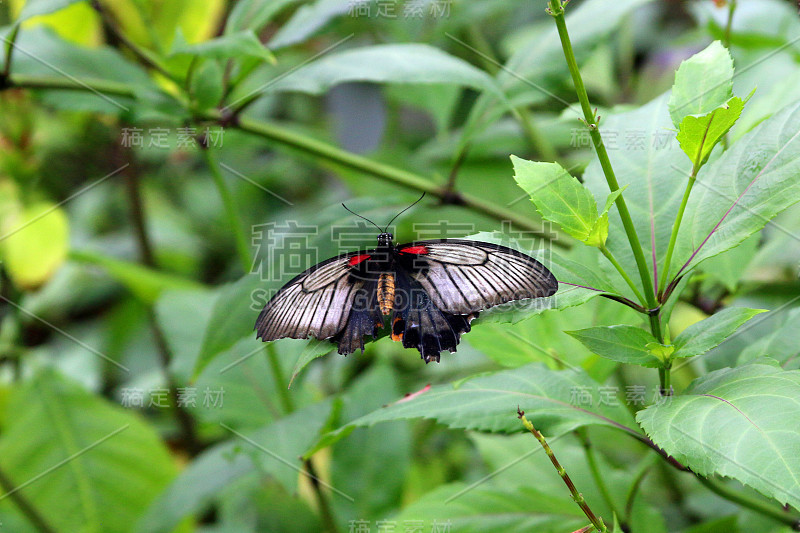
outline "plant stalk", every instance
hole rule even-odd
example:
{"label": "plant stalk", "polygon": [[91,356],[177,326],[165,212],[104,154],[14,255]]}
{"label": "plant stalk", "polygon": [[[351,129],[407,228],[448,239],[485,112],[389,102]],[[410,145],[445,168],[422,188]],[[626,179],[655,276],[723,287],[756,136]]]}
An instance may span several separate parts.
{"label": "plant stalk", "polygon": [[800,531],[800,515],[775,507],[775,506],[756,498],[745,494],[740,491],[732,489],[726,485],[714,479],[707,478],[697,475],[698,481],[712,491],[727,500],[731,501],[765,516],[772,518],[788,526],[796,531]]}
{"label": "plant stalk", "polygon": [[[591,107],[585,87],[575,57],[566,25],[562,0],[549,0],[549,12],[555,20],[567,64],[571,74],[578,98],[602,169],[611,192],[615,192],[620,188],[599,130],[595,114]],[[643,285],[646,301],[651,310],[657,307],[657,301],[644,253],[630,214],[622,194],[620,194],[615,201],[623,226],[631,247]]]}
{"label": "plant stalk", "polygon": [[251,267],[251,256],[248,242],[244,232],[242,222],[238,216],[233,198],[227,186],[211,149],[204,142],[200,142],[200,146],[208,168],[211,174],[223,204],[228,224],[233,234],[236,249],[243,272],[246,273],[250,271]]}
{"label": "plant stalk", "polygon": [[604,245],[599,248],[601,252],[611,263],[626,282],[642,305],[646,305],[646,301],[637,287],[628,274],[605,245]]}
{"label": "plant stalk", "polygon": [[0,471],[0,485],[5,493],[4,497],[10,498],[21,512],[40,533],[56,533],[56,529],[52,527],[42,515],[28,500],[13,483],[1,468]]}
{"label": "plant stalk", "polygon": [[543,436],[524,415],[524,412],[518,409],[518,415],[524,426],[539,442],[544,449],[558,473],[568,488],[574,501],[581,509],[597,530],[601,533],[607,533],[607,528],[604,522],[594,514],[582,494],[578,492],[574,484],[564,468],[560,464]]}

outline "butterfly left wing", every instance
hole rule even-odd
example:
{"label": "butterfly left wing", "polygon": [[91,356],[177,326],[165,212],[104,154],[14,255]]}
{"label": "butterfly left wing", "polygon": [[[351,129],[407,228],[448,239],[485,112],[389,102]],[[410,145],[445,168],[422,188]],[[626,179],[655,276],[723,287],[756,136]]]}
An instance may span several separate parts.
{"label": "butterfly left wing", "polygon": [[339,343],[339,353],[349,353],[360,347],[363,349],[363,334],[374,334],[377,323],[375,312],[377,306],[375,293],[377,282],[364,266],[372,255],[372,251],[344,254],[315,265],[294,278],[281,288],[267,303],[256,321],[257,338],[268,341],[284,338],[304,339],[312,336],[320,340],[329,339]]}

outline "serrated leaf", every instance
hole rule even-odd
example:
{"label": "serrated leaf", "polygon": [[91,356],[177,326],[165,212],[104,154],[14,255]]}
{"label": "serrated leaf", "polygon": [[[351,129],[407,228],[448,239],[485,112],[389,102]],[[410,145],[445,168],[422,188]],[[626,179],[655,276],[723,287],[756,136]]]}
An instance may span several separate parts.
{"label": "serrated leaf", "polygon": [[762,123],[737,141],[717,159],[706,165],[700,172],[688,203],[676,246],[675,263],[686,271],[707,259],[732,248],[760,229],[780,212],[800,200],[800,181],[796,178],[800,172],[800,103],[795,102]]}
{"label": "serrated leaf", "polygon": [[717,474],[734,478],[783,504],[800,508],[800,431],[800,371],[784,371],[775,365],[754,363],[733,369],[727,368],[713,372],[696,380],[683,395],[674,397],[667,402],[651,406],[637,413],[637,419],[655,443],[677,460],[702,476]]}
{"label": "serrated leaf", "polygon": [[[566,488],[559,494],[546,493],[534,487],[517,487],[512,490],[501,488],[479,486],[469,490],[468,484],[452,483],[434,489],[415,502],[404,508],[394,519],[399,523],[422,522],[426,524],[442,524],[443,532],[447,524],[452,524],[453,531],[478,533],[488,531],[562,533],[577,529],[587,521],[577,505],[567,497],[568,493]],[[533,441],[531,446],[539,444]]]}
{"label": "serrated leaf", "polygon": [[648,367],[658,367],[663,366],[662,361],[648,350],[647,345],[656,342],[655,338],[648,332],[641,328],[628,325],[618,325],[616,326],[601,326],[566,332],[580,341],[593,352],[603,357],[625,363],[636,364]]}
{"label": "serrated leaf", "polygon": [[341,83],[361,81],[376,83],[439,84],[452,84],[466,86],[494,93],[497,97],[504,98],[490,76],[468,63],[437,48],[428,45],[411,43],[376,45],[356,48],[340,52],[332,52],[298,69],[268,86],[269,92],[286,91],[297,91],[316,95],[325,93],[332,87]]}
{"label": "serrated leaf", "polygon": [[[56,531],[128,531],[131,525],[147,507],[156,493],[164,489],[177,472],[176,464],[155,430],[140,417],[100,398],[50,369],[46,369],[13,391],[8,408],[13,414],[4,425],[0,446],[4,473],[18,487],[26,484],[24,491],[25,497]],[[38,483],[26,483],[42,472],[47,477]],[[11,504],[10,498],[3,505]]]}
{"label": "serrated leaf", "polygon": [[[586,425],[602,425],[630,431],[630,414],[621,404],[610,405],[599,400],[598,384],[584,372],[575,370],[553,371],[537,363],[527,366],[469,379],[458,383],[434,386],[427,391],[410,399],[403,399],[360,418],[323,437],[311,453],[336,441],[350,433],[355,427],[368,426],[384,421],[419,418],[433,419],[450,427],[502,433],[518,432],[523,429],[516,415],[517,407],[521,408],[540,431],[550,438]],[[584,393],[589,402],[579,401],[578,395]]]}
{"label": "serrated leaf", "polygon": [[683,151],[688,156],[694,167],[699,169],[707,160],[712,150],[723,136],[729,131],[741,114],[745,103],[738,97],[732,97],[728,102],[704,115],[698,116],[691,115],[684,117],[680,124],[677,138]]}
{"label": "serrated leaf", "polygon": [[[795,308],[788,312],[783,323],[777,320],[770,320],[769,324],[776,329],[747,346],[741,353],[738,360],[739,365],[761,356],[767,356],[780,362],[785,369],[790,361],[797,365],[800,361],[797,357],[800,344],[800,309]],[[766,324],[769,317],[765,316],[759,319],[759,324]],[[772,313],[779,314],[780,308]]]}
{"label": "serrated leaf", "polygon": [[24,208],[15,215],[8,216],[2,222],[0,250],[7,274],[17,286],[24,289],[35,289],[47,282],[65,260],[69,246],[69,227],[65,212],[58,206],[48,203],[37,203]]}
{"label": "serrated leaf", "polygon": [[557,163],[537,162],[524,160],[512,155],[511,159],[515,172],[515,179],[519,186],[529,194],[532,201],[543,218],[557,224],[568,234],[582,242],[588,239],[593,228],[598,220],[597,205],[593,194]]}
{"label": "serrated leaf", "polygon": [[675,338],[673,343],[675,348],[672,358],[678,358],[689,357],[702,354],[717,346],[730,336],[742,325],[756,315],[766,311],[739,307],[729,307],[707,318],[688,327]]}
{"label": "serrated leaf", "polygon": [[307,365],[315,359],[328,354],[335,348],[335,345],[329,341],[325,340],[310,339],[298,358],[293,368],[291,379],[288,385],[290,387],[296,378]]}
{"label": "serrated leaf", "polygon": [[676,74],[669,103],[669,110],[673,123],[677,127],[687,115],[704,115],[724,104],[732,98],[732,78],[734,73],[733,60],[728,50],[718,41],[714,41],[707,48],[682,62]]}
{"label": "serrated leaf", "polygon": [[609,219],[608,212],[616,200],[624,191],[627,187],[627,185],[608,194],[604,208],[595,222],[586,240],[584,241],[587,245],[599,248],[605,246],[609,231]]}

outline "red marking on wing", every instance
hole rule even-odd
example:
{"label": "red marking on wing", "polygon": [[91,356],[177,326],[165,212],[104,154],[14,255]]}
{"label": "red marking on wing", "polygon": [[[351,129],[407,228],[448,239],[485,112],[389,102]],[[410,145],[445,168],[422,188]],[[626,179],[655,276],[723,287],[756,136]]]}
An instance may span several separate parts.
{"label": "red marking on wing", "polygon": [[368,254],[359,254],[361,255],[357,255],[350,258],[348,263],[350,266],[354,266],[372,257]]}
{"label": "red marking on wing", "polygon": [[423,255],[429,253],[428,247],[422,246],[410,246],[412,247],[407,247],[400,250],[400,253],[419,254]]}

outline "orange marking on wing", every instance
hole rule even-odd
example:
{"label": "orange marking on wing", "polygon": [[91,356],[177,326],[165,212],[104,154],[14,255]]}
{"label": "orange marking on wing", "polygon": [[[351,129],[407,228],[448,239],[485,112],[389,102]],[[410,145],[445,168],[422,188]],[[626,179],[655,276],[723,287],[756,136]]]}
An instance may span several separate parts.
{"label": "orange marking on wing", "polygon": [[402,332],[396,334],[394,331],[394,325],[403,320],[399,317],[395,317],[393,321],[392,326],[391,339],[394,341],[402,341],[403,337],[403,332],[401,331]]}

